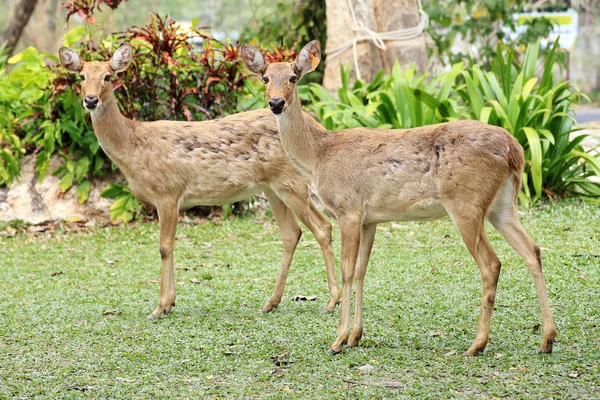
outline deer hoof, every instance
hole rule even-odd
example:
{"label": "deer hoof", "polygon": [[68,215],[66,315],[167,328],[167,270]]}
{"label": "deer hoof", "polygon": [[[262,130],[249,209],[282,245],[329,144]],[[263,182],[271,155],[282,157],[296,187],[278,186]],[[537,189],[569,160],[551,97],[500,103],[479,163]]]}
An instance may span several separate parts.
{"label": "deer hoof", "polygon": [[324,308],[324,312],[327,313],[333,313],[338,303],[338,301],[331,299],[330,299],[326,306]]}
{"label": "deer hoof", "polygon": [[544,340],[542,343],[541,349],[539,350],[538,354],[551,354],[553,351],[553,347],[554,339],[547,339],[549,340]]}
{"label": "deer hoof", "polygon": [[467,357],[475,357],[480,354],[483,350],[478,349],[480,348],[476,348],[474,349],[469,349],[463,354]]}
{"label": "deer hoof", "polygon": [[264,313],[268,313],[274,310],[277,306],[277,304],[273,304],[269,301],[262,309],[263,314]]}
{"label": "deer hoof", "polygon": [[149,320],[154,320],[160,318],[165,315],[171,312],[175,304],[173,304],[167,307],[159,305],[148,317]]}

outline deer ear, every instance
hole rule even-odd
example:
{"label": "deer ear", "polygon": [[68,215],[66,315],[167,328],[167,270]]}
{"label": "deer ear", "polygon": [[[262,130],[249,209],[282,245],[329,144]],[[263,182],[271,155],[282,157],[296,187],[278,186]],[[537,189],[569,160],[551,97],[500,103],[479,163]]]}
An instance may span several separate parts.
{"label": "deer ear", "polygon": [[133,56],[133,52],[132,48],[129,44],[125,44],[117,49],[114,53],[110,61],[110,64],[115,73],[121,72],[125,70],[130,66]]}
{"label": "deer ear", "polygon": [[300,78],[305,74],[312,71],[316,69],[320,62],[321,51],[320,44],[319,40],[313,40],[304,46],[300,52],[294,64],[294,65],[300,76]]}
{"label": "deer ear", "polygon": [[241,56],[244,64],[248,70],[257,75],[262,76],[267,68],[267,64],[262,53],[257,49],[247,44],[242,44],[240,51]]}
{"label": "deer ear", "polygon": [[79,73],[83,66],[83,64],[78,54],[74,51],[69,48],[64,47],[59,50],[59,58],[61,63],[65,68],[71,72],[75,73]]}

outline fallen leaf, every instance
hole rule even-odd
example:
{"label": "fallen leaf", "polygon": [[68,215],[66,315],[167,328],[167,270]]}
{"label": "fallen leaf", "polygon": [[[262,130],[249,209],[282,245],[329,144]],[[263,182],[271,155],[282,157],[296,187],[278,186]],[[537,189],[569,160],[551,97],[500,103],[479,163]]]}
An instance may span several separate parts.
{"label": "fallen leaf", "polygon": [[197,278],[191,278],[190,281],[191,283],[200,284],[210,288],[212,288],[213,287],[209,284]]}
{"label": "fallen leaf", "polygon": [[375,369],[375,367],[369,364],[366,364],[358,368],[358,371],[362,372],[362,373],[374,371]]}
{"label": "fallen leaf", "polygon": [[155,279],[157,280],[149,280],[146,282],[153,283],[159,283],[161,282],[160,279]]}
{"label": "fallen leaf", "polygon": [[317,296],[316,295],[306,296],[301,295],[297,295],[292,298],[293,301],[312,301],[316,300]]}
{"label": "fallen leaf", "polygon": [[444,354],[445,357],[449,357],[455,355],[457,352],[457,350],[452,350]]}
{"label": "fallen leaf", "polygon": [[43,232],[49,230],[51,226],[47,225],[36,225],[34,226],[30,226],[28,227],[28,231],[31,233]]}
{"label": "fallen leaf", "polygon": [[494,356],[495,359],[499,359],[503,357],[503,354],[499,353],[495,353]]}
{"label": "fallen leaf", "polygon": [[112,311],[107,311],[103,312],[103,315],[120,315],[122,312],[118,310],[110,310]]}
{"label": "fallen leaf", "polygon": [[580,376],[580,373],[576,372],[572,372],[574,373],[570,373],[569,372],[568,377],[572,378],[576,378]]}
{"label": "fallen leaf", "polygon": [[63,272],[61,271],[56,271],[51,273],[50,274],[51,278],[52,277],[63,274]]}

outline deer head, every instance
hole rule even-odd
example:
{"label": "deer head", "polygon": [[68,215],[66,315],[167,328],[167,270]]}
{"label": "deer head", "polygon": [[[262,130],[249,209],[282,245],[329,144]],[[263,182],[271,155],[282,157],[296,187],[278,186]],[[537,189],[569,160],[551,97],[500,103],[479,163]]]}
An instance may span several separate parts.
{"label": "deer head", "polygon": [[257,49],[249,45],[245,44],[241,47],[241,53],[242,59],[246,67],[252,72],[260,77],[266,85],[266,95],[267,101],[272,112],[277,115],[283,113],[289,104],[296,100],[297,94],[296,86],[298,81],[307,73],[315,70],[320,61],[320,41],[314,40],[304,46],[295,62],[291,63],[282,62],[270,64],[266,62],[262,53]]}
{"label": "deer head", "polygon": [[63,47],[59,51],[59,56],[61,63],[68,71],[79,74],[81,78],[81,94],[83,98],[83,107],[90,111],[97,111],[102,109],[103,105],[113,94],[113,90],[111,78],[119,72],[123,71],[128,68],[131,63],[133,52],[130,45],[125,44],[115,51],[110,61],[106,62],[84,62],[77,53],[71,49]]}

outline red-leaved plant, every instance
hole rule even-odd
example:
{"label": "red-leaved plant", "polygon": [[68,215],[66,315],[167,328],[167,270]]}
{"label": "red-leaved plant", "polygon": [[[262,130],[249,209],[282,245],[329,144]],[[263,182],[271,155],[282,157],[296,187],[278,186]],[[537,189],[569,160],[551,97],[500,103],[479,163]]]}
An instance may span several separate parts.
{"label": "red-leaved plant", "polygon": [[67,23],[71,16],[76,14],[90,23],[94,24],[93,14],[96,10],[101,11],[100,6],[103,2],[112,9],[116,9],[120,4],[127,0],[71,0],[60,3],[62,7],[67,10],[66,19]]}

